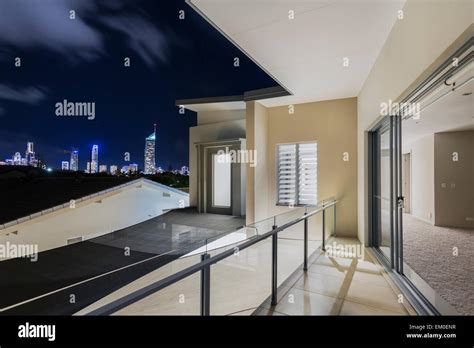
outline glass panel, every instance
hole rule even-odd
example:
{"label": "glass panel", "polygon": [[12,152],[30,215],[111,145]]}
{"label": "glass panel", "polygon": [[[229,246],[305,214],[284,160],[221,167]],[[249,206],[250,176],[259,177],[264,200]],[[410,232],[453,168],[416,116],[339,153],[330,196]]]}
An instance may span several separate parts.
{"label": "glass panel", "polygon": [[[198,272],[183,279],[140,300],[112,314],[114,315],[200,315],[200,273]],[[77,314],[85,314],[91,309],[100,304],[105,304],[108,300],[118,298],[141,288],[200,262],[202,253],[191,252],[191,253],[153,271],[147,274],[143,277],[101,300],[99,302],[80,312]]]}
{"label": "glass panel", "polygon": [[[243,242],[232,243],[217,249],[210,250],[209,253],[213,256],[230,249],[234,251],[232,255],[221,261],[215,264],[211,268],[211,286],[210,315],[251,315],[254,310],[268,297],[271,292],[271,238],[269,238],[243,250],[239,250],[239,245]],[[256,230],[247,228],[241,231],[248,239],[256,235]]]}
{"label": "glass panel", "polygon": [[231,157],[230,153],[225,153],[223,154],[213,154],[213,198],[213,206],[224,207],[231,207]]}
{"label": "glass panel", "polygon": [[[272,236],[244,250],[239,250],[239,242],[220,249],[210,251],[211,255],[232,247],[234,254],[219,262],[211,267],[211,315],[252,315],[257,308],[259,315],[270,309],[272,270]],[[302,221],[278,233],[277,257],[278,261],[277,275],[278,295],[278,303],[276,310],[280,309],[289,314],[302,314],[300,307],[292,303],[287,296],[288,286],[282,286],[297,269],[302,267],[304,258],[304,222]],[[259,235],[269,232],[274,224],[282,226],[303,216],[305,208],[294,208],[268,219],[256,223],[252,226],[257,229]],[[322,231],[321,218],[321,212],[308,218],[308,258],[321,244],[321,235]],[[317,209],[313,207],[306,209],[309,213]]]}
{"label": "glass panel", "polygon": [[335,207],[334,205],[325,209],[325,234],[326,240],[328,239],[335,234],[335,226],[334,222],[335,216]]}
{"label": "glass panel", "polygon": [[391,168],[390,163],[390,129],[388,129],[378,134],[378,143],[379,147],[378,152],[378,159],[379,187],[375,197],[377,202],[376,206],[378,209],[378,227],[377,231],[378,235],[379,247],[386,257],[389,259],[391,258],[391,213],[392,215],[390,203],[391,195],[390,184],[391,186],[390,171]]}

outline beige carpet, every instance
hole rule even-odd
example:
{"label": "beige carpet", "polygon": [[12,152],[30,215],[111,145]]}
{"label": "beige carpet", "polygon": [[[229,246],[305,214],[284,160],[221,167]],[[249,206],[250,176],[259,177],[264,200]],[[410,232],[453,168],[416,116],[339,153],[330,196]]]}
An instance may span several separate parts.
{"label": "beige carpet", "polygon": [[[404,214],[404,261],[423,279],[444,299],[456,309],[460,314],[474,315],[474,230],[438,227],[429,224],[415,218],[408,214]],[[458,247],[458,256],[453,256],[453,247]]]}

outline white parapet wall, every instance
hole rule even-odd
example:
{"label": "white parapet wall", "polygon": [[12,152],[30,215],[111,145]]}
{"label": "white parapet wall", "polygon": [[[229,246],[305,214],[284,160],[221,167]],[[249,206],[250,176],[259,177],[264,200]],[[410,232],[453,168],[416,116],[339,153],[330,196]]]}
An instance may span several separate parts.
{"label": "white parapet wall", "polygon": [[[37,245],[37,251],[40,252],[68,245],[68,240],[85,240],[125,228],[158,216],[171,209],[189,207],[189,194],[146,179],[139,179],[129,183],[77,200],[72,206],[68,202],[62,206],[26,217],[7,224],[0,231],[0,245]],[[0,261],[10,258],[0,254]]]}

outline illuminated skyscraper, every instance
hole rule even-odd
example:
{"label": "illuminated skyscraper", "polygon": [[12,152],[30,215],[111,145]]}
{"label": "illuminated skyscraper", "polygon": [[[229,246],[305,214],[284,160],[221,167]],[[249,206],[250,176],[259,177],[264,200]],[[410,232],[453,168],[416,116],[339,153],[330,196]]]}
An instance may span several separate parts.
{"label": "illuminated skyscraper", "polygon": [[16,152],[13,157],[12,160],[13,160],[13,164],[16,165],[22,165],[22,160],[20,152]]}
{"label": "illuminated skyscraper", "polygon": [[90,173],[97,173],[99,168],[99,162],[98,145],[93,145],[91,155],[91,160]]}
{"label": "illuminated skyscraper", "polygon": [[63,170],[69,170],[69,162],[67,161],[62,161],[61,168]]}
{"label": "illuminated skyscraper", "polygon": [[25,155],[25,157],[27,165],[36,166],[35,154],[34,149],[34,143],[32,142],[27,142],[27,147]]}
{"label": "illuminated skyscraper", "polygon": [[155,153],[156,131],[156,123],[154,126],[154,132],[150,136],[145,139],[145,143],[144,164],[144,174],[155,174],[156,172],[155,161]]}
{"label": "illuminated skyscraper", "polygon": [[78,152],[79,151],[75,150],[71,152],[70,163],[70,169],[73,171],[78,171],[79,164],[78,159]]}
{"label": "illuminated skyscraper", "polygon": [[32,142],[27,142],[27,149],[26,153],[34,153],[34,143]]}
{"label": "illuminated skyscraper", "polygon": [[102,173],[107,172],[107,165],[100,165],[99,168],[99,172]]}

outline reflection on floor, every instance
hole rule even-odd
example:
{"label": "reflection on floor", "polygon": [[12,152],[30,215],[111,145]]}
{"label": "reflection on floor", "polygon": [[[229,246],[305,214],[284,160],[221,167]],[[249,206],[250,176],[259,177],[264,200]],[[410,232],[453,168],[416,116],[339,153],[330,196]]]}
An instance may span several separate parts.
{"label": "reflection on floor", "polygon": [[[400,303],[398,290],[386,275],[383,267],[373,260],[365,251],[361,257],[333,257],[320,251],[306,273],[302,271],[294,274],[284,285],[279,288],[278,304],[271,307],[269,298],[255,311],[254,315],[404,315],[415,314],[409,303]],[[353,245],[359,242],[354,239],[346,239],[336,238],[337,244]]]}
{"label": "reflection on floor", "polygon": [[403,214],[404,223],[403,227],[404,235],[404,260],[424,281],[461,314],[474,314],[474,234],[474,230],[440,227],[432,225],[417,219],[409,214]]}

